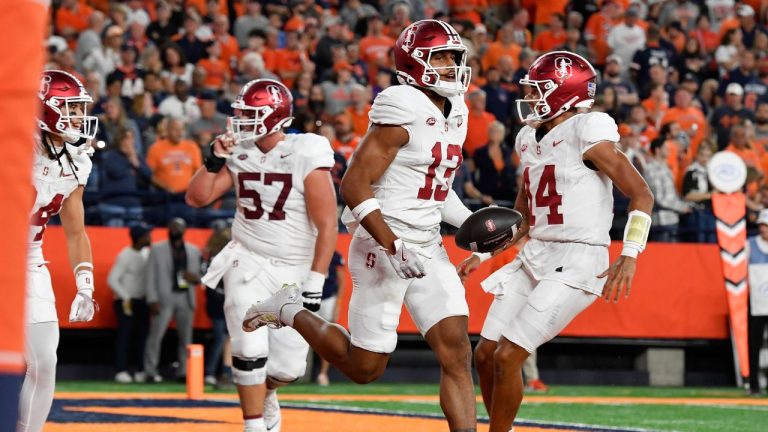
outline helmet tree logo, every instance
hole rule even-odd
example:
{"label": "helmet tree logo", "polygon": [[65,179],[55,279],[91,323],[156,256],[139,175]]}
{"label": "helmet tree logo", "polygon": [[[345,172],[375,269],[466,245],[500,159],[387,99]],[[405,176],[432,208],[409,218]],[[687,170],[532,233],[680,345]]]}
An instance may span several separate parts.
{"label": "helmet tree logo", "polygon": [[570,58],[564,57],[559,57],[555,59],[555,73],[557,77],[561,81],[566,80],[572,76],[572,62]]}
{"label": "helmet tree logo", "polygon": [[50,85],[52,80],[51,76],[47,75],[44,75],[41,80],[39,89],[38,94],[40,99],[45,99],[50,90]]}
{"label": "helmet tree logo", "polygon": [[279,87],[275,85],[268,85],[266,88],[274,104],[281,104],[283,101],[283,97]]}
{"label": "helmet tree logo", "polygon": [[409,52],[411,48],[415,43],[416,33],[414,26],[411,26],[405,30],[405,34],[403,39],[402,48],[407,52]]}

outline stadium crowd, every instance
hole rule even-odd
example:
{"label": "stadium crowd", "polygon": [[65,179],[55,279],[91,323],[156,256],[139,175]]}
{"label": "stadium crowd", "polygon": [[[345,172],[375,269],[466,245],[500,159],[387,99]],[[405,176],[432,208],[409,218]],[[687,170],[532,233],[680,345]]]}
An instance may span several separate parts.
{"label": "stadium crowd", "polygon": [[[99,136],[107,145],[96,154],[86,193],[86,223],[129,226],[141,220],[163,226],[173,217],[181,217],[200,227],[234,215],[234,193],[207,209],[195,210],[184,204],[183,193],[215,136],[225,131],[231,103],[244,83],[257,78],[279,79],[293,90],[296,117],[289,131],[318,133],[328,138],[336,153],[333,174],[337,187],[354,149],[366,131],[372,99],[383,89],[396,84],[392,55],[395,38],[410,22],[429,17],[452,23],[469,48],[473,79],[466,97],[470,112],[464,167],[457,171],[454,188],[473,209],[493,203],[512,206],[518,187],[514,138],[520,127],[515,100],[522,97],[517,83],[539,53],[564,49],[587,57],[599,71],[596,109],[610,114],[620,125],[621,147],[645,178],[657,199],[651,240],[714,242],[714,221],[705,166],[718,150],[737,153],[748,166],[747,213],[752,228],[760,210],[768,206],[768,51],[768,0],[697,0],[411,0],[261,0],[62,0],[53,2],[47,67],[65,70],[80,78],[94,99],[93,113],[100,117]],[[615,191],[615,239],[622,236],[628,199]]]}

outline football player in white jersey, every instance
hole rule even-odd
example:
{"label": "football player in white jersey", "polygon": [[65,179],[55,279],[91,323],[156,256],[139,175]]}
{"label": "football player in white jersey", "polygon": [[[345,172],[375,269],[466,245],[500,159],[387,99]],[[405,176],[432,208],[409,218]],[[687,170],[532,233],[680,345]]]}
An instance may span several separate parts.
{"label": "football player in white jersey", "polygon": [[215,288],[223,277],[225,293],[224,307],[233,358],[233,377],[238,389],[247,432],[279,431],[281,422],[276,388],[302,377],[305,371],[308,345],[295,330],[266,328],[250,333],[242,331],[242,318],[250,305],[275,293],[287,282],[302,286],[305,307],[315,311],[319,310],[322,289],[329,264],[335,250],[338,230],[336,199],[330,171],[334,164],[333,151],[327,139],[315,134],[286,134],[281,130],[292,122],[292,95],[283,84],[273,80],[261,79],[246,83],[233,105],[235,116],[231,118],[232,130],[216,139],[211,145],[212,154],[191,181],[187,193],[187,203],[196,207],[208,205],[232,188],[236,188],[238,206],[232,229],[232,240],[215,258],[203,279],[205,285]]}
{"label": "football player in white jersey", "polygon": [[357,383],[368,383],[380,377],[397,342],[397,329],[403,303],[407,307],[416,325],[435,353],[441,367],[440,400],[451,431],[475,431],[475,398],[471,376],[471,350],[467,332],[468,309],[462,284],[447,256],[440,234],[441,220],[458,227],[471,213],[451,189],[454,173],[462,161],[462,147],[467,131],[467,109],[463,96],[470,79],[470,69],[466,65],[466,49],[455,29],[440,20],[421,20],[407,27],[398,38],[395,48],[395,64],[401,85],[389,87],[378,95],[370,112],[370,128],[353,156],[340,188],[348,208],[342,217],[352,235],[348,259],[353,288],[349,309],[350,336],[341,326],[327,322],[315,314],[302,312],[294,288],[288,287],[269,300],[253,306],[242,324],[250,329],[269,324],[293,326],[319,354]]}
{"label": "football player in white jersey", "polygon": [[[531,66],[527,75],[519,83],[527,88],[525,98],[517,101],[521,120],[527,123],[516,136],[515,149],[520,157],[523,182],[514,207],[524,215],[523,224],[512,243],[528,235],[529,239],[515,259],[482,282],[483,289],[496,295],[481,331],[482,337],[474,353],[484,402],[490,413],[490,432],[509,432],[523,397],[522,365],[530,353],[555,336],[577,315],[602,294],[606,300],[618,301],[622,291],[628,297],[638,254],[644,250],[650,226],[653,197],[645,181],[618,147],[619,136],[615,121],[605,113],[576,111],[591,108],[594,101],[596,72],[586,59],[569,52],[557,51],[542,55]],[[613,183],[631,199],[622,255],[609,267],[608,245],[613,213],[612,187]],[[477,267],[484,257],[475,254],[458,266],[459,274],[464,277]]]}
{"label": "football player in white jersey", "polygon": [[[67,250],[77,286],[77,292],[71,306],[69,322],[91,321],[95,312],[92,256],[90,242],[84,227],[83,191],[92,167],[89,145],[96,133],[98,122],[96,117],[87,115],[87,109],[92,99],[77,78],[63,71],[49,70],[42,74],[39,95],[41,106],[38,122],[40,133],[33,169],[34,184],[36,195],[30,222],[27,279],[26,318],[26,373],[20,396],[20,409],[16,432],[36,432],[42,430],[51,407],[55,386],[56,354],[59,338],[58,320],[51,280],[42,251],[43,237],[48,221],[59,213],[67,241]],[[87,140],[85,145],[76,146],[83,139]]]}

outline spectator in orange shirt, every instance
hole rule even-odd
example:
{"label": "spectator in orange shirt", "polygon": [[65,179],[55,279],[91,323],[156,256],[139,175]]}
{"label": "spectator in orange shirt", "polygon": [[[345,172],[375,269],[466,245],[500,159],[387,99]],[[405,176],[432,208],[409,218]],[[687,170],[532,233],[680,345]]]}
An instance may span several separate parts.
{"label": "spectator in orange shirt", "polygon": [[686,87],[680,87],[675,93],[674,100],[675,106],[669,109],[666,114],[662,117],[661,123],[664,124],[673,121],[677,122],[683,129],[690,139],[691,154],[695,154],[699,144],[704,138],[707,132],[707,123],[704,115],[700,108],[692,105],[693,95]]}
{"label": "spectator in orange shirt", "polygon": [[486,112],[486,95],[483,90],[477,89],[468,94],[469,104],[469,109],[467,130],[467,134],[463,148],[469,157],[472,157],[476,149],[484,145],[488,142],[488,135],[489,125],[496,120],[492,113]]}
{"label": "spectator in orange shirt", "polygon": [[499,59],[503,56],[509,56],[513,61],[513,68],[517,68],[519,64],[519,56],[522,49],[515,41],[514,28],[510,22],[506,22],[502,27],[500,31],[500,36],[498,40],[489,44],[487,50],[483,56],[482,63],[484,69],[488,69],[492,66],[498,65]]}
{"label": "spectator in orange shirt", "polygon": [[535,11],[533,22],[537,33],[549,22],[551,22],[551,16],[556,13],[563,13],[569,0],[548,0],[546,1],[537,1]]}
{"label": "spectator in orange shirt", "polygon": [[282,82],[290,88],[299,74],[304,69],[304,65],[307,59],[303,48],[300,44],[299,34],[296,32],[286,32],[285,35],[286,44],[284,49],[278,49],[275,53],[276,62],[275,71],[280,77]]}
{"label": "spectator in orange shirt", "polygon": [[184,124],[181,120],[173,119],[168,119],[167,130],[167,138],[156,141],[150,148],[147,155],[147,164],[152,172],[152,182],[161,189],[171,193],[180,193],[185,191],[189,182],[196,171],[202,164],[202,156],[199,146],[192,141],[184,139]]}
{"label": "spectator in orange shirt", "polygon": [[636,105],[631,108],[628,124],[637,136],[638,142],[642,149],[649,150],[651,141],[657,137],[659,132],[655,126],[649,121],[646,109],[643,105]]}
{"label": "spectator in orange shirt", "polygon": [[550,18],[547,30],[541,31],[534,40],[533,47],[531,47],[539,53],[544,53],[550,51],[566,42],[566,33],[564,29],[565,19],[564,15],[560,13],[553,13]]}
{"label": "spectator in orange shirt", "polygon": [[730,136],[730,144],[723,150],[735,153],[743,160],[747,167],[753,168],[762,174],[762,168],[759,157],[749,141],[747,133],[747,128],[743,125],[735,125],[731,127]]}
{"label": "spectator in orange shirt", "polygon": [[387,56],[388,52],[396,41],[383,33],[384,25],[381,16],[377,14],[368,18],[367,24],[368,26],[367,35],[360,40],[359,47],[362,60],[368,64],[368,82],[373,82],[378,69],[377,65],[380,59]]}
{"label": "spectator in orange shirt", "polygon": [[333,143],[333,147],[334,151],[341,153],[348,162],[350,158],[360,141],[361,137],[354,132],[350,117],[344,112],[343,112],[334,116],[334,127],[336,140]]}
{"label": "spectator in orange shirt", "polygon": [[613,1],[607,1],[602,4],[601,12],[591,15],[586,24],[584,35],[590,49],[594,50],[595,56],[592,63],[596,66],[601,66],[605,64],[605,60],[610,51],[607,41],[607,37],[614,25],[618,24],[621,11],[620,5]]}
{"label": "spectator in orange shirt", "polygon": [[208,57],[199,61],[197,65],[205,71],[204,87],[211,90],[222,91],[229,81],[231,76],[229,66],[221,57],[221,44],[215,39],[207,43],[207,49]]}
{"label": "spectator in orange shirt", "polygon": [[720,35],[711,29],[711,23],[707,14],[701,14],[697,20],[695,29],[691,32],[690,37],[696,39],[707,54],[712,54],[720,44]]}
{"label": "spectator in orange shirt", "polygon": [[56,10],[55,25],[56,33],[72,41],[76,40],[79,33],[88,28],[88,19],[93,12],[93,9],[87,5],[76,0],[62,0],[61,6]]}
{"label": "spectator in orange shirt", "polygon": [[467,20],[476,25],[482,22],[482,15],[488,7],[488,3],[487,0],[449,0],[448,3],[449,8],[452,18],[458,20]]}
{"label": "spectator in orange shirt", "polygon": [[219,42],[221,49],[221,53],[220,58],[227,64],[231,72],[236,69],[240,55],[240,51],[237,39],[229,34],[229,21],[226,15],[216,15],[213,25],[213,34],[215,39]]}
{"label": "spectator in orange shirt", "polygon": [[368,114],[371,108],[369,93],[367,88],[359,84],[353,84],[351,91],[351,103],[346,112],[351,122],[354,134],[361,137],[365,135],[367,131],[369,121]]}

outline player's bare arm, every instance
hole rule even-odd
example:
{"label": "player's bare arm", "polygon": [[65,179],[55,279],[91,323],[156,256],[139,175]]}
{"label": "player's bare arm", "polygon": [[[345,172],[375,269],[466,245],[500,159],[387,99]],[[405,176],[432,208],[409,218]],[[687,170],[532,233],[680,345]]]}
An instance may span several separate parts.
{"label": "player's bare arm", "polygon": [[[631,215],[634,210],[650,216],[654,203],[654,198],[648,186],[640,174],[626,157],[613,142],[607,141],[596,144],[584,153],[584,159],[593,163],[597,169],[606,174],[621,191],[630,198],[629,210]],[[608,277],[603,291],[603,295],[606,301],[612,300],[617,303],[623,289],[626,298],[630,295],[631,284],[636,268],[636,257],[628,256],[623,253],[608,269],[597,277]],[[633,230],[632,223],[644,224],[646,220],[630,217],[628,224],[629,233]],[[647,239],[647,228],[651,225],[648,219],[645,234]],[[645,238],[641,240],[644,246]],[[625,245],[627,240],[625,235]]]}
{"label": "player's bare arm", "polygon": [[60,216],[67,241],[68,256],[72,267],[77,289],[77,293],[72,304],[69,318],[69,322],[82,322],[89,321],[93,318],[95,311],[95,304],[92,299],[94,290],[93,279],[92,253],[89,239],[85,230],[84,219],[84,210],[82,198],[84,190],[84,186],[78,186],[63,203]]}
{"label": "player's bare arm", "polygon": [[[356,208],[360,203],[374,197],[371,185],[380,178],[395,158],[400,148],[408,143],[409,137],[408,133],[403,127],[388,125],[372,125],[368,132],[356,150],[353,158],[341,182],[341,194],[350,209]],[[376,241],[388,250],[391,254],[395,253],[394,241],[398,238],[384,221],[381,211],[374,210],[362,219],[361,224]]]}
{"label": "player's bare arm", "polygon": [[[185,198],[187,204],[193,207],[203,207],[210,204],[223,195],[233,187],[233,179],[227,167],[220,161],[222,164],[217,172],[208,159],[206,159],[206,164],[200,167],[191,180],[186,193]],[[217,137],[211,145],[211,149],[214,154],[213,158],[223,160],[231,154],[235,146],[235,142],[229,133]]]}
{"label": "player's bare arm", "polygon": [[305,201],[309,218],[318,230],[311,270],[324,275],[327,272],[336,247],[338,233],[336,199],[333,183],[329,170],[325,169],[316,169],[307,175],[304,181]]}
{"label": "player's bare arm", "polygon": [[457,272],[463,283],[469,275],[476,270],[486,257],[486,259],[499,254],[516,244],[527,236],[530,229],[530,210],[528,206],[528,201],[523,188],[520,188],[516,197],[514,209],[518,211],[523,216],[521,225],[513,238],[488,256],[483,257],[483,255],[473,254],[457,265]]}
{"label": "player's bare arm", "polygon": [[63,202],[60,216],[67,242],[69,260],[72,267],[73,271],[77,271],[81,263],[88,263],[92,262],[92,258],[90,242],[85,229],[84,218],[84,209],[82,200],[84,187],[80,186]]}

